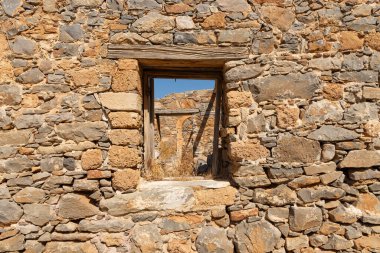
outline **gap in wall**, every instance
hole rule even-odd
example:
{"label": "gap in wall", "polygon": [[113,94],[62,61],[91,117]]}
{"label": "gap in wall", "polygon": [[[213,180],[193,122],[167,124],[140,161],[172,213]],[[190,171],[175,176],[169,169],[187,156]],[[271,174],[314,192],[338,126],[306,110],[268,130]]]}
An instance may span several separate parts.
{"label": "gap in wall", "polygon": [[195,176],[210,177],[212,164],[216,94],[215,89],[215,80],[180,79],[170,78],[154,78],[154,162],[155,170],[159,172],[163,178],[190,178]]}

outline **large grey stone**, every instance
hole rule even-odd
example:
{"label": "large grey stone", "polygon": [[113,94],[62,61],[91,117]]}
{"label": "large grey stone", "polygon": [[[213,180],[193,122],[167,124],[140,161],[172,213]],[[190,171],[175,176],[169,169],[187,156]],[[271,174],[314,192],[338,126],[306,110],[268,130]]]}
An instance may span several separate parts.
{"label": "large grey stone", "polygon": [[348,153],[348,154],[339,165],[340,168],[368,168],[374,166],[380,166],[380,151],[360,150],[353,150]]}
{"label": "large grey stone", "polygon": [[342,107],[339,102],[326,100],[319,100],[321,101],[314,102],[310,104],[307,108],[305,112],[304,120],[308,123],[323,123],[327,121],[330,122],[336,122],[342,119],[344,111]]}
{"label": "large grey stone", "polygon": [[340,70],[342,66],[342,59],[336,57],[334,58],[328,57],[330,58],[317,58],[309,60],[309,67],[314,69],[323,70],[321,71],[334,70]]}
{"label": "large grey stone", "polygon": [[345,195],[345,191],[343,189],[331,187],[329,186],[319,186],[315,188],[304,188],[300,189],[297,193],[298,197],[305,203],[316,202],[322,199],[333,200],[339,199]]}
{"label": "large grey stone", "polygon": [[24,210],[24,214],[23,218],[27,221],[28,221],[38,226],[42,226],[46,224],[55,218],[55,214],[52,206],[48,204],[27,204],[23,206]]}
{"label": "large grey stone", "polygon": [[18,54],[33,55],[36,51],[37,45],[35,41],[27,38],[26,37],[18,36],[10,46],[11,50],[16,54]]}
{"label": "large grey stone", "polygon": [[90,201],[91,200],[86,197],[81,195],[69,193],[62,196],[58,204],[58,215],[64,218],[69,219],[74,219],[72,220],[80,219],[96,215],[99,211],[95,206],[89,203]]}
{"label": "large grey stone", "polygon": [[237,252],[242,253],[251,253],[253,252],[258,253],[273,252],[276,246],[281,240],[281,232],[274,226],[270,223],[264,220],[248,223],[244,221],[237,225],[236,228],[235,237],[234,241],[236,246]]}
{"label": "large grey stone", "polygon": [[101,209],[114,216],[121,216],[129,213],[133,213],[142,211],[171,210],[183,211],[190,210],[195,203],[194,193],[191,187],[178,187],[172,186],[169,187],[145,189],[129,194],[117,194],[113,197],[109,199],[102,199],[100,202]]}
{"label": "large grey stone", "polygon": [[[22,100],[22,88],[18,85],[1,85],[0,94],[0,106],[11,106],[20,104]],[[0,141],[1,143],[1,139],[0,137]]]}
{"label": "large grey stone", "polygon": [[233,180],[239,185],[243,187],[253,188],[267,186],[271,184],[271,183],[266,174],[263,168],[259,166],[240,166],[238,170],[233,172]]}
{"label": "large grey stone", "polygon": [[370,59],[370,65],[371,69],[375,70],[380,71],[380,52],[375,51],[372,55]]}
{"label": "large grey stone", "polygon": [[14,123],[17,129],[38,128],[43,124],[44,120],[43,116],[39,115],[19,115],[21,116],[17,117]]}
{"label": "large grey stone", "polygon": [[105,135],[108,125],[104,122],[77,122],[73,123],[62,123],[57,126],[57,134],[62,138],[68,140],[72,140],[76,142],[89,141],[95,141],[101,139]]}
{"label": "large grey stone", "polygon": [[84,232],[89,232],[93,233],[102,232],[122,232],[131,229],[134,225],[134,224],[131,219],[119,218],[110,218],[112,219],[104,220],[81,220],[79,224],[79,231]]}
{"label": "large grey stone", "polygon": [[4,146],[0,147],[0,159],[6,159],[12,157],[14,157],[15,156],[17,152],[17,148],[15,147]]}
{"label": "large grey stone", "polygon": [[83,38],[84,34],[80,24],[74,24],[72,25],[65,25],[60,27],[60,29],[59,40],[63,42],[74,42],[79,40]]}
{"label": "large grey stone", "polygon": [[9,225],[13,223],[17,223],[20,219],[23,214],[23,209],[15,203],[8,200],[0,200],[0,225]]}
{"label": "large grey stone", "polygon": [[221,30],[219,33],[218,38],[218,42],[221,43],[225,43],[240,44],[250,42],[252,37],[252,33],[251,29],[245,28],[238,28],[240,29],[226,30]]}
{"label": "large grey stone", "polygon": [[41,82],[43,79],[44,81],[45,75],[37,68],[32,68],[24,72],[18,77],[17,78],[18,81],[24,84],[35,84]]}
{"label": "large grey stone", "polygon": [[152,11],[140,18],[132,24],[132,28],[133,28],[138,32],[155,32],[153,33],[166,32],[172,30],[175,26],[175,18],[162,15],[157,12]]}
{"label": "large grey stone", "polygon": [[310,133],[307,137],[307,138],[320,141],[341,141],[352,140],[357,138],[361,136],[355,132],[344,128],[329,125],[325,125],[320,128]]}
{"label": "large grey stone", "polygon": [[317,207],[291,207],[290,209],[289,222],[290,229],[296,232],[301,232],[308,229],[312,228],[319,227],[322,225],[323,218],[321,209]]}
{"label": "large grey stone", "polygon": [[25,239],[24,235],[18,234],[16,236],[5,239],[0,241],[0,252],[12,252],[21,251],[25,249]]}
{"label": "large grey stone", "polygon": [[151,10],[155,9],[160,10],[162,6],[155,1],[156,0],[127,0],[127,5],[129,10]]}
{"label": "large grey stone", "polygon": [[114,111],[133,111],[140,112],[142,109],[142,103],[141,98],[138,94],[130,93],[118,92],[120,93],[106,92],[108,93],[103,93],[99,95],[102,106]]}
{"label": "large grey stone", "polygon": [[356,54],[352,53],[353,54],[346,55],[344,56],[343,67],[344,68],[350,71],[358,71],[363,69],[364,67],[364,57],[358,57]]}
{"label": "large grey stone", "polygon": [[320,84],[320,80],[316,75],[312,73],[300,74],[296,74],[280,75],[272,76],[261,78],[256,79],[250,82],[250,89],[256,101],[261,102],[261,101],[281,99],[292,98],[298,98],[309,99],[313,96],[315,91],[319,88]]}
{"label": "large grey stone", "polygon": [[338,72],[332,76],[336,79],[343,82],[363,82],[374,83],[378,82],[378,74],[376,71],[362,70],[362,71],[342,72]]}
{"label": "large grey stone", "polygon": [[216,3],[217,5],[222,11],[227,12],[241,12],[246,13],[251,11],[252,10],[250,6],[246,0],[217,0]]}
{"label": "large grey stone", "polygon": [[23,4],[23,0],[3,0],[2,2],[2,6],[5,13],[9,16],[13,17],[18,14],[19,7],[20,8]]}
{"label": "large grey stone", "polygon": [[321,152],[320,145],[318,141],[311,140],[301,137],[293,136],[288,134],[280,136],[277,147],[273,148],[272,151],[273,157],[275,157],[278,161],[283,162],[295,162],[310,163],[315,162],[320,160]]}
{"label": "large grey stone", "polygon": [[238,66],[229,70],[224,74],[225,80],[227,82],[240,81],[248,79],[254,78],[260,75],[263,71],[262,67],[258,64],[249,64],[251,65],[246,65]]}
{"label": "large grey stone", "polygon": [[11,145],[23,145],[28,144],[30,138],[32,134],[32,130],[12,130],[8,131],[1,131],[0,134],[0,146]]}
{"label": "large grey stone", "polygon": [[348,171],[348,175],[351,180],[358,181],[366,180],[379,179],[380,177],[380,171],[378,170],[372,169],[368,169],[364,170],[360,169],[361,170],[350,170]]}
{"label": "large grey stone", "polygon": [[377,120],[379,119],[378,114],[378,108],[376,104],[366,102],[362,103],[355,104],[348,108],[344,114],[344,119],[353,123],[359,123],[364,121],[373,120]]}
{"label": "large grey stone", "polygon": [[221,228],[218,228],[210,226],[205,226],[207,227],[202,228],[201,232],[198,235],[195,243],[197,251],[197,252],[202,253],[232,253],[234,252],[234,248],[232,242],[228,240],[225,230]]}
{"label": "large grey stone", "polygon": [[40,165],[41,171],[48,172],[58,171],[62,169],[63,169],[63,162],[64,158],[62,157],[49,157],[41,159]]}
{"label": "large grey stone", "polygon": [[11,158],[3,161],[0,161],[0,173],[19,173],[21,172],[30,170],[34,165],[34,164],[28,157],[24,156],[16,156],[15,158]]}
{"label": "large grey stone", "polygon": [[253,201],[259,203],[267,205],[276,206],[282,206],[295,203],[297,200],[297,196],[295,192],[285,185],[280,185],[275,188],[271,189],[263,189],[259,188],[254,190],[253,199]]}
{"label": "large grey stone", "polygon": [[332,234],[327,243],[321,246],[322,249],[329,250],[339,251],[349,249],[353,247],[354,245],[354,243],[350,240],[348,240],[341,236],[334,234]]}

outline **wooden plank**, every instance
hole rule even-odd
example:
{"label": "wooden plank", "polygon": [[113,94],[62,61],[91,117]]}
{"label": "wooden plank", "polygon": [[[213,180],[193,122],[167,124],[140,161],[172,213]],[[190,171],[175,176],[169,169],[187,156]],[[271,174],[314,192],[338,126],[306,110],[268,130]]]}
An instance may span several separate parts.
{"label": "wooden plank", "polygon": [[108,58],[116,59],[123,58],[139,59],[160,60],[179,60],[184,61],[191,60],[195,61],[200,60],[206,60],[211,61],[220,60],[226,62],[226,61],[242,59],[248,57],[249,51],[247,47],[225,47],[193,46],[175,46],[177,45],[170,46],[148,45],[126,45],[110,44],[108,47]]}
{"label": "wooden plank", "polygon": [[215,87],[216,87],[215,111],[214,126],[213,148],[213,153],[212,170],[212,174],[214,178],[218,176],[219,174],[219,136],[220,120],[221,112],[220,114],[221,107],[221,103],[222,83],[221,79],[217,79]]}
{"label": "wooden plank", "polygon": [[153,98],[154,96],[153,85],[154,79],[149,77],[145,75],[144,78],[144,135],[144,166],[145,170],[150,170],[153,164],[154,144],[154,114],[153,116],[154,108]]}
{"label": "wooden plank", "polygon": [[156,109],[155,112],[156,115],[168,115],[185,114],[195,114],[200,112],[200,110],[198,109],[176,109],[172,110],[166,109]]}

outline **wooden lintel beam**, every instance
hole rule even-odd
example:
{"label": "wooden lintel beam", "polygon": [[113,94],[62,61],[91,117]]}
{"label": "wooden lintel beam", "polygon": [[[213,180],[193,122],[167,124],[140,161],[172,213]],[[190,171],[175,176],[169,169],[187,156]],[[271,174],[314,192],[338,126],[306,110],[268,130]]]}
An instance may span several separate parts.
{"label": "wooden lintel beam", "polygon": [[167,109],[156,109],[155,112],[156,115],[168,115],[185,114],[195,114],[200,112],[200,110],[198,109],[177,109],[173,110]]}
{"label": "wooden lintel beam", "polygon": [[248,57],[250,51],[245,47],[233,47],[189,46],[176,46],[140,45],[126,45],[110,44],[108,47],[108,53],[107,58],[115,59],[126,58],[148,60],[171,60],[194,61],[226,61],[243,59]]}

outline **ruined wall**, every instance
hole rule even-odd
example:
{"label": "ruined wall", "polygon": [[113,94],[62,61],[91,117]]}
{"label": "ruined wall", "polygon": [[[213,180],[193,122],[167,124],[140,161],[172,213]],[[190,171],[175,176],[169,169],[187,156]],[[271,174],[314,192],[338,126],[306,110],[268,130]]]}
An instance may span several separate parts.
{"label": "ruined wall", "polygon": [[[0,15],[0,252],[229,252],[375,252],[380,250],[379,220],[380,214],[379,189],[380,144],[379,136],[380,6],[377,0],[308,1],[274,0],[218,0],[212,1],[190,0],[177,1],[145,0],[1,0]],[[136,60],[107,60],[106,47],[108,43],[181,45],[190,44],[217,46],[245,46],[251,50],[249,59],[227,63],[225,67],[224,107],[225,113],[221,135],[224,145],[223,168],[230,170],[232,187],[226,182],[144,182],[139,179],[143,165],[141,68]]]}
{"label": "ruined wall", "polygon": [[[155,119],[155,165],[160,177],[176,177],[206,175],[210,175],[213,151],[215,102],[216,94],[211,90],[196,90],[182,93],[173,93],[155,101],[155,110],[156,114]],[[160,114],[158,110],[171,110],[176,111],[180,114]],[[199,112],[191,113],[180,113],[182,109],[195,109]]]}

